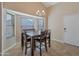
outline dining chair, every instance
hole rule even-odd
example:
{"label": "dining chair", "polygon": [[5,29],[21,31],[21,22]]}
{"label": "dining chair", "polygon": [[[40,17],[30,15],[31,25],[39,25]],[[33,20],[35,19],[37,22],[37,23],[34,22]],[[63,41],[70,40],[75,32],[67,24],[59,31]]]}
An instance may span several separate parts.
{"label": "dining chair", "polygon": [[22,34],[22,41],[21,39],[22,43],[21,41],[22,46],[21,44],[22,48],[22,52],[24,48],[25,45],[25,56],[27,53],[27,48],[30,48],[31,46],[27,46],[30,44],[31,45],[31,39],[29,35],[28,36],[26,32],[25,32],[23,33]]}
{"label": "dining chair", "polygon": [[[39,44],[41,45],[35,47],[38,47],[40,50],[40,56],[42,56],[42,46],[45,46],[46,53],[47,51],[47,44],[46,33],[44,32],[42,32],[41,35],[35,38],[35,42],[41,43]],[[43,43],[44,43],[44,44],[43,45]],[[39,46],[40,46],[40,47],[39,48]]]}
{"label": "dining chair", "polygon": [[49,48],[50,48],[51,44],[51,31],[46,29],[45,31],[46,33],[46,37]]}

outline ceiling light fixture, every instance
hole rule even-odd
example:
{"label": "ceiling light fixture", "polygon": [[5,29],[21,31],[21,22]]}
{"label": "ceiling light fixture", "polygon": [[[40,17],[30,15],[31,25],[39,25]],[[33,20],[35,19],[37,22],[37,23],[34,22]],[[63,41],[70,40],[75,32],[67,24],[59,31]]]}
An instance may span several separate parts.
{"label": "ceiling light fixture", "polygon": [[37,9],[36,15],[43,17],[45,15],[45,11],[43,9],[41,12],[38,10]]}

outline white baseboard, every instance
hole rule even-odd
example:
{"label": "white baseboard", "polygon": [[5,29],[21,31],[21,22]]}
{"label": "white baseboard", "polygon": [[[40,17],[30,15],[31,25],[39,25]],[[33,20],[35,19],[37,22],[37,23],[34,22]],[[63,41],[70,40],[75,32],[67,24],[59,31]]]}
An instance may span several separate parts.
{"label": "white baseboard", "polygon": [[66,44],[73,46],[79,47],[78,45],[74,45],[66,42],[64,40],[62,41],[54,39],[54,41],[55,41]]}
{"label": "white baseboard", "polygon": [[14,44],[8,48],[2,51],[4,52],[1,53],[4,53],[12,48],[16,46],[16,44]]}
{"label": "white baseboard", "polygon": [[64,43],[64,39],[63,41],[55,39],[53,40],[61,43]]}
{"label": "white baseboard", "polygon": [[20,44],[20,42],[16,43],[11,46],[3,51],[3,53],[4,53],[14,47],[18,44]]}

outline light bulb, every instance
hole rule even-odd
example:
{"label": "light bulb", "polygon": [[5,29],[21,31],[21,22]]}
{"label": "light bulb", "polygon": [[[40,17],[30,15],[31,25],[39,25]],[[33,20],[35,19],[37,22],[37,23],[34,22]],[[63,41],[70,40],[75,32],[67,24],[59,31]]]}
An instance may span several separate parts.
{"label": "light bulb", "polygon": [[37,10],[36,14],[39,15],[39,10]]}
{"label": "light bulb", "polygon": [[45,11],[43,9],[42,11],[42,15],[45,15]]}

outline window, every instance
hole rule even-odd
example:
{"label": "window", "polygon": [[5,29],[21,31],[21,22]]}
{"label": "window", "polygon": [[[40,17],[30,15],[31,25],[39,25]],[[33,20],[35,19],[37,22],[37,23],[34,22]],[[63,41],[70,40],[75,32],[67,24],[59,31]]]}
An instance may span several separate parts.
{"label": "window", "polygon": [[40,30],[44,30],[44,19],[40,19],[38,20],[39,24],[39,28]]}
{"label": "window", "polygon": [[23,30],[25,29],[29,30],[33,30],[34,29],[33,20],[34,19],[28,18],[23,18],[22,21],[22,26],[21,26]]}
{"label": "window", "polygon": [[6,25],[6,37],[9,38],[14,36],[14,15],[10,14],[11,13],[6,13],[6,21],[5,19],[6,23],[5,21]]}
{"label": "window", "polygon": [[21,26],[22,30],[26,30],[24,31],[29,30],[44,30],[44,18],[38,19],[38,18],[26,17],[28,16],[24,17],[22,15],[21,22]]}

